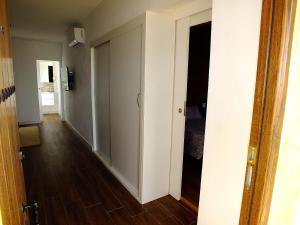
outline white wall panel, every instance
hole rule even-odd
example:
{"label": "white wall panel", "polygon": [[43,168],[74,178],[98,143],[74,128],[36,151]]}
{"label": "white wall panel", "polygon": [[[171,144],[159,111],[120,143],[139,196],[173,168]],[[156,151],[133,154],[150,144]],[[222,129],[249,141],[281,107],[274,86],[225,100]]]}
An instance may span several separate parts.
{"label": "white wall panel", "polygon": [[109,162],[111,161],[110,145],[110,96],[109,91],[110,81],[110,46],[109,41],[95,48],[95,62],[94,87],[95,109],[95,125],[96,145],[95,147],[96,153],[103,157]]}
{"label": "white wall panel", "polygon": [[140,109],[138,105],[138,98],[141,88],[141,68],[142,46],[142,30],[140,25],[139,27],[133,30],[114,38],[110,42],[110,66],[110,113],[111,117],[110,121],[111,125],[111,146],[112,166],[126,181],[130,186],[138,192],[139,180],[139,176],[140,130]]}
{"label": "white wall panel", "polygon": [[261,10],[262,0],[214,0],[212,10],[212,28],[210,78],[209,81],[205,144],[199,208],[198,225],[238,225],[239,221],[243,190],[252,117],[256,75],[259,41]]}

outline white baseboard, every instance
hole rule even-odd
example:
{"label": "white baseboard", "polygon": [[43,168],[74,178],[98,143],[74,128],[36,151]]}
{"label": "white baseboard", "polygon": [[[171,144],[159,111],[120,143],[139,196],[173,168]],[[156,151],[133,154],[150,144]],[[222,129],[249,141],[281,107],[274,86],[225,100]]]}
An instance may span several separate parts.
{"label": "white baseboard", "polygon": [[128,182],[115,168],[108,163],[104,159],[101,155],[97,154],[94,150],[93,152],[96,156],[105,166],[118,180],[130,193],[140,204],[141,202],[141,200],[139,196],[139,191]]}
{"label": "white baseboard", "polygon": [[65,120],[64,121],[77,135],[87,144],[90,149],[93,149],[93,146],[88,142],[86,138],[81,135],[81,134],[69,121]]}
{"label": "white baseboard", "polygon": [[65,122],[78,136],[82,138],[82,140],[86,142],[86,143],[90,148],[94,154],[104,165],[113,175],[129,192],[140,204],[141,202],[141,200],[139,196],[139,191],[128,182],[120,173],[107,162],[103,157],[96,153],[93,147],[80,133],[71,123],[65,120]]}

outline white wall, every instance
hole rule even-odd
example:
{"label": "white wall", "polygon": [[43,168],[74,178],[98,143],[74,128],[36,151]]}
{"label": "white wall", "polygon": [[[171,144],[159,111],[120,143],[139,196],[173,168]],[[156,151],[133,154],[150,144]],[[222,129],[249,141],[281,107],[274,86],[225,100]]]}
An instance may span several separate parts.
{"label": "white wall", "polygon": [[15,80],[18,119],[20,123],[35,123],[40,122],[39,105],[38,95],[37,76],[37,71],[36,60],[46,60],[61,61],[62,55],[62,45],[57,43],[38,41],[26,39],[17,38],[13,38],[12,41],[13,57]]}
{"label": "white wall", "polygon": [[69,92],[65,94],[65,118],[87,141],[91,145],[93,144],[92,125],[91,87],[91,71],[89,42],[97,39],[112,30],[142,14],[148,9],[164,9],[169,7],[174,4],[180,4],[183,2],[192,2],[192,0],[129,0],[125,1],[115,0],[105,0],[82,22],[86,30],[87,44],[77,49],[72,49],[67,46],[67,43],[64,44],[63,51],[63,66],[68,65],[74,70],[76,87],[74,91]]}
{"label": "white wall", "polygon": [[203,171],[200,197],[199,218],[198,224],[203,225],[238,225],[241,205],[245,172],[246,166],[247,150],[249,142],[252,114],[258,53],[261,9],[262,0],[213,0],[212,25],[211,59],[206,130]]}
{"label": "white wall", "polygon": [[171,145],[172,121],[173,82],[175,43],[175,25],[174,21],[170,15],[166,15],[159,13],[147,12],[146,17],[145,42],[145,59],[143,68],[145,75],[144,79],[143,110],[143,127],[142,154],[142,163],[141,202],[146,203],[168,194],[169,190],[170,158]]}
{"label": "white wall", "polygon": [[[213,0],[212,50],[211,57],[211,71],[209,87],[207,125],[202,186],[200,204],[199,225],[238,225],[242,197],[247,151],[250,133],[255,83],[259,37],[261,5],[261,0]],[[121,1],[115,0],[105,0],[83,23],[86,29],[88,44],[78,49],[64,48],[64,63],[74,68],[76,84],[76,89],[65,96],[66,109],[65,107],[66,118],[92,146],[92,132],[91,87],[90,56],[89,41],[97,39],[104,34],[136,17],[151,8],[164,8],[171,4],[176,4],[180,1],[172,0],[139,1],[135,0]]]}
{"label": "white wall", "polygon": [[64,118],[66,122],[70,124],[73,128],[77,130],[84,139],[92,146],[93,141],[92,122],[91,90],[91,73],[90,54],[90,50],[88,44],[79,48],[69,48],[66,42],[63,46],[63,53],[62,70],[65,70],[65,66],[68,66],[73,73],[74,71],[75,86],[74,90],[68,91],[63,91],[64,111]]}

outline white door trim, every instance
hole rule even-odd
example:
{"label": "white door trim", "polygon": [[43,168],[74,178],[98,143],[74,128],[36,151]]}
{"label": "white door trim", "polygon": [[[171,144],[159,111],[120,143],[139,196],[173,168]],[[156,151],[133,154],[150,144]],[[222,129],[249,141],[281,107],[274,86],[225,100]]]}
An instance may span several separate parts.
{"label": "white door trim", "polygon": [[187,76],[188,66],[189,44],[189,37],[190,27],[193,26],[211,21],[212,19],[212,13],[211,9],[209,9],[198,13],[182,18],[176,21],[176,46],[175,55],[174,84],[173,111],[172,134],[172,143],[170,177],[170,183],[169,192],[175,199],[180,200],[181,196],[182,176],[183,163],[184,145],[185,117],[183,113],[179,113],[179,108],[184,109],[185,105],[187,90]]}
{"label": "white door trim", "polygon": [[93,144],[92,149],[94,153],[95,151],[96,153],[98,144],[97,141],[97,133],[96,116],[96,105],[95,88],[95,67],[95,49],[97,46],[91,48],[91,94],[92,108],[92,112],[93,130]]}

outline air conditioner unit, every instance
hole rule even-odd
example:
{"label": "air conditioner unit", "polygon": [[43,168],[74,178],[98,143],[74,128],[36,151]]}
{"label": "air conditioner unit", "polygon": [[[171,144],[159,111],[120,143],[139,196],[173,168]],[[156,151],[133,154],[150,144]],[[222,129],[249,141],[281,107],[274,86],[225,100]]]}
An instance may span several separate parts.
{"label": "air conditioner unit", "polygon": [[69,44],[70,47],[79,47],[80,45],[85,43],[85,37],[84,28],[72,28],[71,37],[71,42]]}

